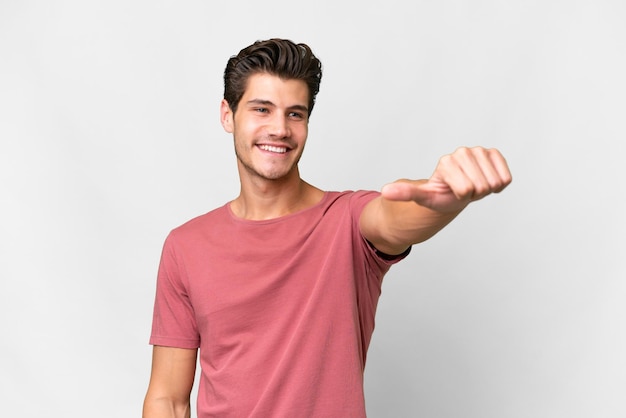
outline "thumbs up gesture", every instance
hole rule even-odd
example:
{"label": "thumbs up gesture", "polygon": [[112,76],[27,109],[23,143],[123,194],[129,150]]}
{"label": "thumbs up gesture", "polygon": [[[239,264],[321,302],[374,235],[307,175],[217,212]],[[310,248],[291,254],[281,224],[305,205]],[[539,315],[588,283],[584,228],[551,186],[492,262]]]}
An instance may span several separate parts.
{"label": "thumbs up gesture", "polygon": [[498,193],[511,183],[512,177],[505,159],[498,150],[479,147],[462,147],[452,153],[441,158],[434,172],[428,180],[399,180],[382,187],[382,197],[392,201],[413,201],[419,205],[441,213],[454,213],[460,211],[471,202],[478,200],[492,193]]}

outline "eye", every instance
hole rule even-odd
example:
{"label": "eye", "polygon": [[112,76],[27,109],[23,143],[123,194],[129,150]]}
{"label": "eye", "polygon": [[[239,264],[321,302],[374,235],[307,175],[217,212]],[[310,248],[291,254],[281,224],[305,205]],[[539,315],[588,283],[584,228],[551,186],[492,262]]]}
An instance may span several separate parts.
{"label": "eye", "polygon": [[270,110],[264,107],[256,107],[258,108],[253,108],[253,111],[257,113],[268,113],[269,111]]}
{"label": "eye", "polygon": [[292,118],[300,120],[305,118],[304,114],[299,112],[291,112],[287,115],[291,118]]}

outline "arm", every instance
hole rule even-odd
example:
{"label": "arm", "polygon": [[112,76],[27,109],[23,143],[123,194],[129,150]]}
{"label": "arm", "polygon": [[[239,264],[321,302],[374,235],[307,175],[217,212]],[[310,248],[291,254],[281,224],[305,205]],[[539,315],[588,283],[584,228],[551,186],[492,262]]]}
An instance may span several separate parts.
{"label": "arm", "polygon": [[186,349],[158,346],[153,346],[152,370],[148,389],[143,406],[143,418],[190,418],[190,395],[195,375],[197,349]]}
{"label": "arm", "polygon": [[380,196],[366,205],[360,219],[361,232],[378,250],[391,255],[402,253],[411,245],[427,240],[453,220],[470,202],[481,199],[489,194],[501,192],[512,180],[506,161],[499,151],[480,147],[470,148],[463,147],[441,158],[432,176],[426,180],[399,180],[384,187]]}

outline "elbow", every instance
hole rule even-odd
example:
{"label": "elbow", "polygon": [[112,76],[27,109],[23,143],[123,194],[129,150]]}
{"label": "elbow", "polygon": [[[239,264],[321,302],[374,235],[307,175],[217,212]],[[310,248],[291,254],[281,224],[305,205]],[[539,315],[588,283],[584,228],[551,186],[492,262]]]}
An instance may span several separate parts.
{"label": "elbow", "polygon": [[149,395],[144,399],[142,418],[190,418],[190,399],[177,399],[166,397],[153,397]]}

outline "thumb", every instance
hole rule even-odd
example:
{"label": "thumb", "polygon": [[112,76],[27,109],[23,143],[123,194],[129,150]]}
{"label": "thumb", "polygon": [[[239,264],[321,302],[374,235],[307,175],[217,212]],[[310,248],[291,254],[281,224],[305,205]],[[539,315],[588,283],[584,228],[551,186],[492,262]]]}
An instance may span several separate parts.
{"label": "thumb", "polygon": [[405,180],[403,179],[386,185],[382,188],[381,193],[384,198],[395,201],[414,201],[418,202],[427,199],[431,193],[425,185],[429,182],[426,180]]}

